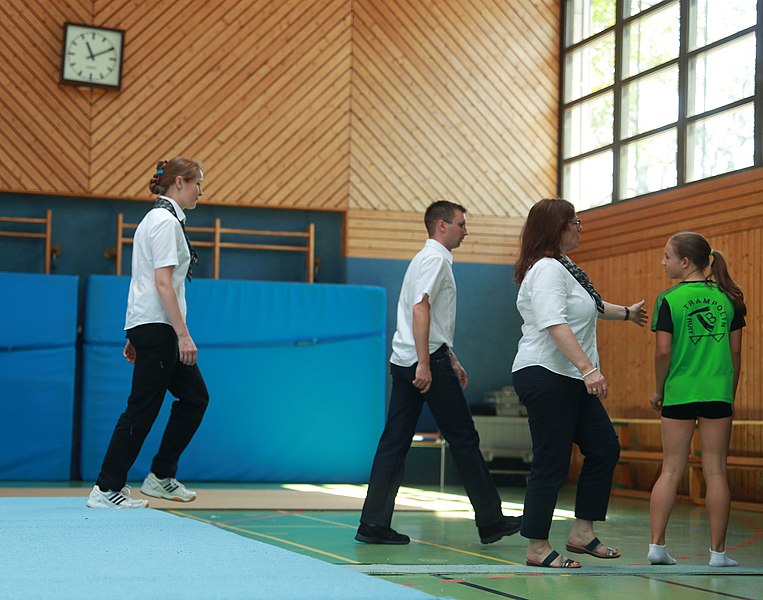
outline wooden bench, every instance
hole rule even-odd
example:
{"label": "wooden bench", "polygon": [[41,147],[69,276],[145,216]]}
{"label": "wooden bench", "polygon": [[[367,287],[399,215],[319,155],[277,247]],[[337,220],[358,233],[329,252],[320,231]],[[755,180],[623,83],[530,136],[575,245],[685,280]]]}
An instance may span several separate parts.
{"label": "wooden bench", "polygon": [[[612,418],[612,422],[618,431],[622,448],[619,463],[625,465],[634,462],[661,463],[663,458],[662,452],[636,449],[632,448],[633,443],[631,425],[660,425],[660,419]],[[681,498],[696,504],[705,504],[701,494],[702,486],[702,469],[700,440],[698,435],[693,435],[687,465],[689,476],[689,495]],[[755,456],[748,456],[728,455],[727,460],[727,467],[736,469],[763,470],[763,457]],[[631,469],[624,472],[624,478],[628,487],[623,489],[614,488],[612,494],[647,499],[652,491],[632,489],[633,474]],[[733,501],[732,506],[749,510],[763,511],[763,504],[759,503]],[[762,420],[735,420],[731,422],[734,428],[745,427],[759,427],[763,424]]]}

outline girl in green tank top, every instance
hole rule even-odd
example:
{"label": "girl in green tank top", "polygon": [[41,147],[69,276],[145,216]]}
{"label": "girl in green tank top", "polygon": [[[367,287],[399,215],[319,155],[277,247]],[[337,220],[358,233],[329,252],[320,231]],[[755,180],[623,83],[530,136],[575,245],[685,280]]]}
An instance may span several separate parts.
{"label": "girl in green tank top", "polygon": [[661,427],[663,446],[663,463],[661,473],[653,488],[650,501],[651,540],[647,557],[651,564],[677,564],[667,551],[665,533],[680,482],[685,471],[696,422],[700,433],[710,534],[710,566],[721,567],[737,566],[737,562],[725,555],[725,541],[730,510],[730,496],[726,471],[726,459],[730,443],[734,397],[740,374],[742,331],[746,309],[741,288],[731,279],[723,254],[713,250],[703,236],[692,231],[673,235],[666,244],[662,261],[667,276],[680,282],[657,297],[651,328],[656,334],[655,373],[656,389],[650,400],[651,408],[661,412]]}

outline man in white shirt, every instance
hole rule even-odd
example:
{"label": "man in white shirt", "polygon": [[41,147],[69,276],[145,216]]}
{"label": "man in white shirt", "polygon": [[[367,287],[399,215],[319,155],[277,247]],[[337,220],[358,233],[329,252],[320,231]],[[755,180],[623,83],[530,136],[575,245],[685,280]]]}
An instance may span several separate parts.
{"label": "man in white shirt", "polygon": [[448,441],[454,459],[475,512],[475,520],[482,543],[492,543],[519,530],[521,517],[504,517],[501,511],[501,500],[479,449],[479,439],[463,391],[468,382],[467,375],[452,350],[455,327],[456,285],[452,270],[452,250],[459,246],[468,233],[464,207],[448,201],[438,201],[428,207],[424,218],[429,237],[423,248],[412,260],[404,277],[397,308],[397,327],[392,343],[391,370],[393,381],[386,426],[379,442],[372,469],[367,494],[355,539],[360,542],[380,544],[408,544],[411,538],[390,528],[396,494],[403,480],[404,463],[424,401],[428,404],[444,438]]}

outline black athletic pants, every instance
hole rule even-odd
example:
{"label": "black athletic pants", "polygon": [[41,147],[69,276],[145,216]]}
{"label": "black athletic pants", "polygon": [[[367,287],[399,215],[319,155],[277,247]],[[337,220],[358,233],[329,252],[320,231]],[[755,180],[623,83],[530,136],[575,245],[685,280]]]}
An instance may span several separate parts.
{"label": "black athletic pants", "polygon": [[137,326],[127,331],[127,337],[136,351],[131,391],[126,409],[118,419],[96,483],[103,490],[119,490],[125,485],[128,472],[136,460],[145,439],[159,413],[167,391],[177,398],[172,404],[170,417],[158,451],[153,460],[151,469],[158,478],[175,477],[179,458],[199,427],[208,404],[209,395],[198,365],[188,366],[179,362],[178,339],[171,325],[157,323]]}

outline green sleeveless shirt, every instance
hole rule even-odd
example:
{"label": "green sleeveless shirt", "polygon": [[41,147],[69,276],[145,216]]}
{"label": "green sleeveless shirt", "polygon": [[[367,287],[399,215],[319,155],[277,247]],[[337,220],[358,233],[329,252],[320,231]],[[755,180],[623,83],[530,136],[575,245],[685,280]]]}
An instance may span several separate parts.
{"label": "green sleeveless shirt", "polygon": [[670,369],[664,387],[664,405],[669,406],[701,401],[721,401],[733,403],[733,367],[730,348],[729,333],[745,325],[744,318],[735,314],[733,304],[714,282],[682,282],[661,293],[657,298],[651,327],[652,331],[664,331],[672,334]]}

